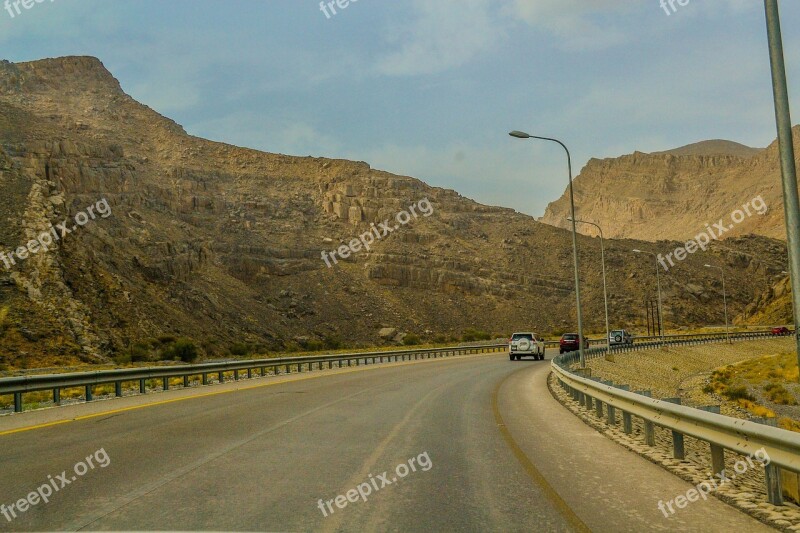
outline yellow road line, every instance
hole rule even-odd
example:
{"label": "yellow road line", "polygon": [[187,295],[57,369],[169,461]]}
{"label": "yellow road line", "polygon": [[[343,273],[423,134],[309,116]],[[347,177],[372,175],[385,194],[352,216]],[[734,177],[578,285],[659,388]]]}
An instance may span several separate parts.
{"label": "yellow road line", "polygon": [[[461,356],[451,359],[447,358],[389,363],[366,366],[359,368],[330,372],[322,372],[301,377],[277,380],[259,384],[226,390],[215,391],[165,400],[80,416],[74,418],[55,421],[8,430],[0,431],[0,437],[13,434],[51,427],[68,423],[74,422],[150,407],[163,405],[193,399],[201,398],[277,385],[333,376],[383,368],[390,368],[425,363],[461,360],[495,354],[490,353]],[[90,405],[86,403],[76,405]]]}
{"label": "yellow road line", "polygon": [[[517,372],[512,372],[497,384],[492,395],[492,407],[498,428],[510,449],[526,472],[541,489],[545,496],[572,527],[577,531],[591,533],[591,529],[583,522],[551,485],[531,461],[514,439],[504,422],[498,406],[498,397],[501,386]],[[525,368],[518,371],[525,371]]]}

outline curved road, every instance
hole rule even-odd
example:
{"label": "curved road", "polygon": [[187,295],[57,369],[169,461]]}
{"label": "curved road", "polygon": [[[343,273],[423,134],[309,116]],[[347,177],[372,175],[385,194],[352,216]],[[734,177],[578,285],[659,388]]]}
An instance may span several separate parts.
{"label": "curved road", "polygon": [[[257,380],[51,409],[0,418],[0,504],[11,505],[51,479],[58,492],[9,521],[0,514],[0,530],[223,530],[274,531],[769,531],[764,525],[714,499],[693,503],[667,520],[656,505],[685,492],[691,486],[594,432],[558,404],[546,388],[549,362],[511,362],[504,354],[363,367]],[[73,466],[102,448],[85,472],[78,477]],[[366,502],[353,489],[361,486]],[[65,470],[67,485],[57,479]]]}

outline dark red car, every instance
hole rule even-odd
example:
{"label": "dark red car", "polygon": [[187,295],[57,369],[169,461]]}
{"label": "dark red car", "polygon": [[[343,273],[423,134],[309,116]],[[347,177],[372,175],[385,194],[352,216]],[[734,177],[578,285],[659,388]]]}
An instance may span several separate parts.
{"label": "dark red car", "polygon": [[770,330],[772,335],[781,336],[791,335],[792,332],[786,327],[774,327]]}
{"label": "dark red car", "polygon": [[[579,350],[579,335],[576,333],[565,333],[561,338],[559,342],[559,353],[562,354],[566,352],[576,351]],[[584,345],[584,349],[589,349],[589,340],[584,337],[583,341]]]}

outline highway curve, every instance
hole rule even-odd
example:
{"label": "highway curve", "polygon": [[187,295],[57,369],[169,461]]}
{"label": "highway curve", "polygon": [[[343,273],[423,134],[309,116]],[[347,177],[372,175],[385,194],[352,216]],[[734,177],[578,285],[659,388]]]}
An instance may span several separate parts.
{"label": "highway curve", "polygon": [[[764,525],[714,499],[693,503],[668,520],[657,508],[657,503],[687,492],[688,484],[601,436],[571,415],[551,397],[545,385],[549,362],[511,362],[506,355],[498,354],[292,375],[48,410],[0,418],[0,503],[9,506],[51,480],[60,490],[9,521],[0,514],[1,530],[191,530],[314,531],[768,531]],[[94,455],[94,467],[72,480],[75,465],[102,448],[105,454]],[[354,503],[347,501],[348,492],[360,486],[366,497]],[[83,418],[53,425],[55,418]],[[68,485],[56,479],[66,470]],[[44,426],[19,432],[15,428],[40,425]]]}

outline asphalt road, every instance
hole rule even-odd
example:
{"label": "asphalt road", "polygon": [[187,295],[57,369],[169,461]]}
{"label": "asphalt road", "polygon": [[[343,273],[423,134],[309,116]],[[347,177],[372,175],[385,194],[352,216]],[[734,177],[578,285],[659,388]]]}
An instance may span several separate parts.
{"label": "asphalt road", "polygon": [[[766,527],[715,499],[693,503],[667,520],[656,504],[686,492],[690,485],[597,434],[560,406],[545,389],[549,362],[509,362],[507,355],[484,355],[273,378],[69,407],[0,418],[0,503],[7,507],[48,482],[59,490],[10,520],[0,515],[1,530],[204,530],[297,531],[768,531]],[[38,424],[44,427],[21,431],[14,429]]]}

